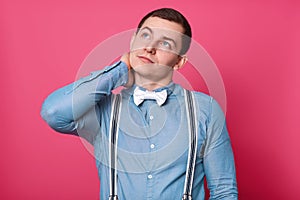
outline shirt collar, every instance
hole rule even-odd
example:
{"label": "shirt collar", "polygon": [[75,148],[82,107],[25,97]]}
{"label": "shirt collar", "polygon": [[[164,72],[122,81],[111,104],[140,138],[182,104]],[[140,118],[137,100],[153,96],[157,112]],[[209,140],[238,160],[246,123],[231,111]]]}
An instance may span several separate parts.
{"label": "shirt collar", "polygon": [[[158,88],[152,91],[159,92],[165,89],[167,90],[168,96],[172,94],[175,88],[175,85],[177,85],[173,82],[169,83],[168,85]],[[146,89],[140,86],[138,86],[134,84],[131,88],[125,89],[126,90],[122,92],[124,92],[128,94],[128,95],[132,95],[136,87],[138,87],[142,90],[146,91]]]}

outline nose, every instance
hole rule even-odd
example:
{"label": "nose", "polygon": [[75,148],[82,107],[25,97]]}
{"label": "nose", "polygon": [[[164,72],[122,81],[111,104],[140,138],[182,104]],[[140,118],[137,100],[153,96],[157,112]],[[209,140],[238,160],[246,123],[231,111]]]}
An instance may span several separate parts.
{"label": "nose", "polygon": [[147,53],[154,55],[156,52],[156,47],[152,44],[147,45],[145,48],[144,48]]}

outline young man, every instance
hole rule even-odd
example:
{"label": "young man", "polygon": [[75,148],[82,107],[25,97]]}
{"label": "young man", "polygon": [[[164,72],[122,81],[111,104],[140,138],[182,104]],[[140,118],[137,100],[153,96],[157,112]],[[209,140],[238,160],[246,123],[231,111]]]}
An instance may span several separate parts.
{"label": "young man", "polygon": [[[233,155],[223,113],[214,99],[200,92],[188,92],[179,85],[172,82],[173,72],[183,67],[187,59],[185,55],[189,47],[191,39],[191,28],[184,16],[174,9],[164,8],[150,12],[142,19],[131,41],[131,51],[123,56],[120,61],[60,89],[52,93],[45,101],[42,108],[41,115],[50,126],[58,132],[74,134],[83,137],[93,144],[98,172],[101,183],[100,199],[163,199],[167,200],[184,199],[204,199],[204,177],[206,177],[211,199],[237,199],[237,190]],[[120,86],[126,86],[119,97],[110,91]]]}

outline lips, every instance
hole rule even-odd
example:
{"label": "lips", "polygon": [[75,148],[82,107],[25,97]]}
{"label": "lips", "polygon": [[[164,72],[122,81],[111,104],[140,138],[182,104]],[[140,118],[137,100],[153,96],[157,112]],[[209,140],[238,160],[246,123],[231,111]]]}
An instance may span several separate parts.
{"label": "lips", "polygon": [[149,58],[145,56],[136,56],[145,63],[154,63],[154,61],[153,61]]}

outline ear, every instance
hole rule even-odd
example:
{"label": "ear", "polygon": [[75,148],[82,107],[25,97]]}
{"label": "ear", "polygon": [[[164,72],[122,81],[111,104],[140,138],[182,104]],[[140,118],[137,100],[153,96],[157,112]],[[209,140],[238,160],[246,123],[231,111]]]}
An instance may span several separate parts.
{"label": "ear", "polygon": [[188,60],[186,55],[180,56],[179,54],[178,59],[178,60],[176,64],[174,65],[173,70],[178,70],[182,68],[187,61]]}

